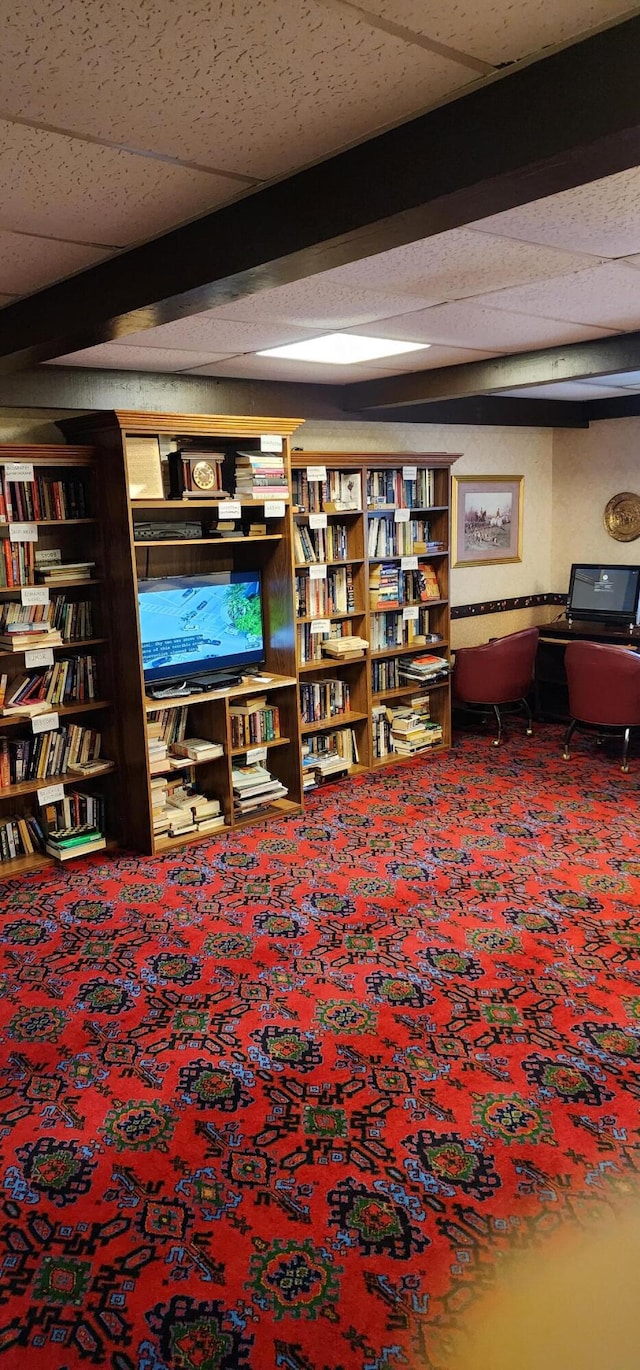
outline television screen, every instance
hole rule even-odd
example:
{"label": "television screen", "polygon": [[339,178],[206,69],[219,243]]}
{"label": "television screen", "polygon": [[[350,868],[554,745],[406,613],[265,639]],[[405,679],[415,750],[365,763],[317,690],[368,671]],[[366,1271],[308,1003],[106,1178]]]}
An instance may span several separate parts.
{"label": "television screen", "polygon": [[138,581],[138,595],[144,677],[147,683],[175,681],[222,670],[231,670],[264,661],[264,648],[260,572],[252,571],[146,579]]}
{"label": "television screen", "polygon": [[617,622],[636,623],[638,614],[638,604],[640,589],[640,566],[589,564],[573,564],[571,574],[567,610],[568,617]]}

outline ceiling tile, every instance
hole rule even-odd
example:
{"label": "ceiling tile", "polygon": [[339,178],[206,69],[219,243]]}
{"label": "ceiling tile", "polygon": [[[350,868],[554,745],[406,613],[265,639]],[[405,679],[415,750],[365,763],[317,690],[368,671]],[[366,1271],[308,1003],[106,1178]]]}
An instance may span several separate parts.
{"label": "ceiling tile", "polygon": [[419,300],[432,304],[479,295],[496,288],[532,282],[552,276],[574,272],[593,263],[592,256],[521,242],[512,242],[467,228],[458,228],[329,271],[316,278],[318,291],[321,284],[342,289],[371,289],[374,282],[376,290],[405,294],[416,299],[415,308],[419,307]]}
{"label": "ceiling tile", "polygon": [[640,251],[640,168],[628,170],[533,202],[480,221],[472,227],[477,230],[514,239],[612,258],[625,256]]}
{"label": "ceiling tile", "polygon": [[123,0],[62,0],[52,8],[43,0],[7,7],[3,20],[3,109],[71,131],[86,132],[132,147],[145,148],[219,168],[263,178],[282,174],[440,101],[475,75],[466,67],[379,31],[348,7],[340,11],[312,0],[284,6],[280,0],[219,0],[214,6],[204,0],[161,0],[133,6]]}
{"label": "ceiling tile", "polygon": [[155,235],[183,221],[199,215],[237,194],[238,186],[227,179],[66,137],[0,121],[0,220],[4,228],[91,243],[124,246]]}
{"label": "ceiling tile", "polygon": [[307,330],[334,331],[398,314],[407,309],[423,307],[430,303],[429,292],[412,297],[403,293],[386,293],[383,279],[378,289],[378,271],[369,269],[368,278],[371,289],[362,285],[336,284],[330,279],[334,273],[323,273],[289,284],[245,297],[210,312],[211,318],[251,322],[255,320],[270,321],[296,325]]}
{"label": "ceiling tile", "polygon": [[584,340],[610,334],[611,330],[565,323],[488,308],[477,302],[464,301],[434,307],[370,325],[361,326],[357,331],[365,335],[374,334],[382,337],[437,343],[452,347],[477,349],[493,352],[515,352]]}
{"label": "ceiling tile", "polygon": [[0,292],[16,295],[26,294],[103,260],[109,253],[98,249],[49,239],[26,236],[0,230]]}
{"label": "ceiling tile", "polygon": [[150,329],[130,334],[115,342],[115,346],[128,345],[195,350],[218,354],[223,353],[227,354],[254,351],[305,339],[310,335],[310,329],[297,328],[290,324],[257,320],[253,323],[245,321],[235,321],[220,317],[214,309]]}
{"label": "ceiling tile", "polygon": [[640,278],[634,269],[622,263],[609,262],[564,276],[559,276],[540,283],[513,287],[486,295],[476,302],[500,311],[519,312],[528,315],[592,325],[617,330],[630,330],[640,327]]}
{"label": "ceiling tile", "polygon": [[345,384],[349,382],[380,378],[385,375],[395,374],[395,368],[373,368],[370,363],[339,365],[295,361],[288,359],[258,357],[250,354],[229,359],[219,364],[197,368],[189,374],[261,379],[275,381],[335,385]]}
{"label": "ceiling tile", "polygon": [[[423,352],[396,356],[388,361],[392,363],[394,371],[405,372],[436,369],[444,366],[459,365],[489,359],[497,354],[495,350],[491,351],[466,348],[431,345]],[[369,362],[373,369],[380,367],[385,367],[389,364],[383,358]]]}
{"label": "ceiling tile", "polygon": [[366,0],[366,8],[371,12],[414,30],[422,35],[472,54],[494,64],[513,61],[540,52],[548,46],[571,41],[599,26],[613,22],[630,11],[624,0],[563,0],[560,6],[553,0],[537,0],[536,4],[516,5],[504,0],[461,0],[451,5],[442,5],[439,0]]}
{"label": "ceiling tile", "polygon": [[59,357],[46,364],[50,365],[129,370],[175,373],[207,363],[213,363],[227,357],[228,353],[214,355],[210,353],[132,346],[110,343],[106,343]]}
{"label": "ceiling tile", "polygon": [[493,392],[505,396],[531,399],[542,398],[555,400],[584,401],[618,396],[627,393],[621,389],[593,384],[585,382],[560,382],[552,384],[524,387],[497,392]]}
{"label": "ceiling tile", "polygon": [[604,375],[600,378],[589,378],[594,385],[612,385],[634,390],[640,390],[640,371],[630,371],[626,372]]}

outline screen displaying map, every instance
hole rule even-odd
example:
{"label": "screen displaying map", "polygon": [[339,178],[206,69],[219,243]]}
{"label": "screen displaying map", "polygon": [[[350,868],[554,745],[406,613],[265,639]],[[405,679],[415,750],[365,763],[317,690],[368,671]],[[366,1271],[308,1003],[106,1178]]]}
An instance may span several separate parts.
{"label": "screen displaying map", "polygon": [[233,572],[216,575],[143,580],[138,583],[139,607],[144,675],[147,681],[169,680],[202,672],[261,662],[264,658],[260,574],[256,572],[245,573]]}

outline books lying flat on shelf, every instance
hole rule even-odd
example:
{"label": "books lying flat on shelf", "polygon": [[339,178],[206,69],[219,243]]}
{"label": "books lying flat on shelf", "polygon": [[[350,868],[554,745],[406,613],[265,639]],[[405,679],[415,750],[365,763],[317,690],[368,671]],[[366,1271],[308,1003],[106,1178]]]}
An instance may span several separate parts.
{"label": "books lying flat on shelf", "polygon": [[25,650],[32,650],[63,645],[63,640],[59,631],[39,622],[30,623],[24,622],[16,622],[5,625],[5,630],[0,635],[0,648],[3,652],[8,651],[19,653]]}
{"label": "books lying flat on shelf", "polygon": [[193,761],[202,761],[216,758],[223,755],[223,746],[219,743],[204,739],[192,737],[170,744],[171,754],[177,758],[187,758]]}
{"label": "books lying flat on shelf", "polygon": [[283,456],[275,453],[264,453],[256,451],[237,452],[235,476],[236,486],[235,493],[237,498],[262,500],[274,498],[288,500],[289,490]]}
{"label": "books lying flat on shelf", "polygon": [[55,833],[49,833],[45,845],[45,852],[58,861],[62,862],[99,851],[106,848],[106,837],[96,829],[65,838]]}
{"label": "books lying flat on shelf", "polygon": [[445,677],[451,672],[451,665],[446,658],[431,654],[424,654],[419,656],[409,657],[400,657],[399,662],[399,674],[403,679],[426,680]]}
{"label": "books lying flat on shelf", "polygon": [[58,581],[90,579],[96,563],[91,561],[72,563],[62,563],[36,567],[36,573],[41,583],[55,585]]}
{"label": "books lying flat on shelf", "polygon": [[362,656],[369,644],[367,640],[355,635],[341,638],[329,638],[322,641],[322,651],[334,659],[341,660],[353,659]]}
{"label": "books lying flat on shelf", "polygon": [[236,766],[232,767],[232,781],[235,809],[238,814],[248,813],[263,807],[268,807],[276,799],[286,796],[288,792],[287,788],[279,781],[259,762],[245,767]]}
{"label": "books lying flat on shelf", "polygon": [[166,777],[151,780],[153,834],[160,837],[163,833],[170,837],[177,837],[189,832],[204,831],[213,831],[224,826],[225,821],[219,800],[199,792],[190,785],[179,780]]}

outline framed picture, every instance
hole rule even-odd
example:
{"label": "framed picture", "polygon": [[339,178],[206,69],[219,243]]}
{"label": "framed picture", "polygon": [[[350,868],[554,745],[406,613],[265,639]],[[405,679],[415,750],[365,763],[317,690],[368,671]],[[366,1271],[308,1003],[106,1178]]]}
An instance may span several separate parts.
{"label": "framed picture", "polygon": [[457,476],[453,475],[452,543],[454,567],[517,562],[522,560],[522,533],[524,476]]}

